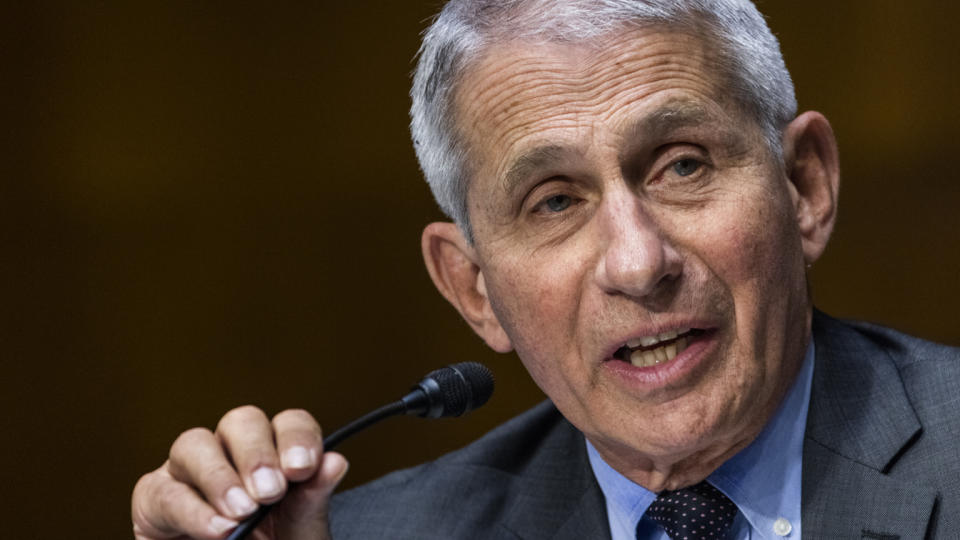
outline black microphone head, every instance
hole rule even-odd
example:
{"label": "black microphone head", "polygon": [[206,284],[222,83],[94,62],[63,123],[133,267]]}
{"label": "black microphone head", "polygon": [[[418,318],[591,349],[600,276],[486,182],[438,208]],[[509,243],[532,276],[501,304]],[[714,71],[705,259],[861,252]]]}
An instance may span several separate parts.
{"label": "black microphone head", "polygon": [[426,395],[430,403],[426,410],[410,411],[418,415],[432,418],[450,416],[459,416],[485,404],[491,396],[494,388],[494,378],[489,369],[481,364],[473,362],[464,362],[438,369],[428,374],[418,386]]}

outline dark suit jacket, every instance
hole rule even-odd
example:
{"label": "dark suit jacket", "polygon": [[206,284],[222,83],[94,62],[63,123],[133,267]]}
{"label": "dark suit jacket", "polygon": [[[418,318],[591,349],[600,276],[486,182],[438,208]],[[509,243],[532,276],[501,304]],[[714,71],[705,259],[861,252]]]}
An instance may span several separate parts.
{"label": "dark suit jacket", "polygon": [[[819,313],[814,316],[815,368],[803,455],[802,528],[804,538],[864,538],[873,539],[960,538],[960,350],[926,342],[878,326],[840,322]],[[501,426],[465,448],[427,464],[394,473],[372,483],[335,496],[331,518],[334,539],[610,539],[605,502],[588,463],[583,436],[547,401]]]}

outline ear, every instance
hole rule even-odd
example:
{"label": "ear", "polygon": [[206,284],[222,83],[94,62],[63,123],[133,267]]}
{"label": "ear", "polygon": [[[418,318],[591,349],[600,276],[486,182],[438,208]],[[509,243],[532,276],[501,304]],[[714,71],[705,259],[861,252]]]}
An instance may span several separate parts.
{"label": "ear", "polygon": [[459,228],[454,223],[442,222],[428,224],[422,235],[422,250],[426,266],[430,276],[440,293],[455,307],[470,326],[492,349],[503,353],[511,351],[513,347],[511,342],[491,307],[482,271],[479,266],[476,251],[466,240]]}
{"label": "ear", "polygon": [[788,178],[805,261],[809,266],[821,256],[831,236],[836,219],[839,184],[839,162],[837,144],[831,127],[827,119],[819,112],[806,112],[799,116],[788,125],[784,133],[784,152],[785,168]]}

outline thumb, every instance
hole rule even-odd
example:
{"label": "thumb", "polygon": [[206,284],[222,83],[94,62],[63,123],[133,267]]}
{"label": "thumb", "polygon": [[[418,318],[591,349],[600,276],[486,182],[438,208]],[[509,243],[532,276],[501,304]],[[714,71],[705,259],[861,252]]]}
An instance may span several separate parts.
{"label": "thumb", "polygon": [[271,514],[273,535],[276,540],[329,540],[331,536],[329,528],[328,515],[329,502],[334,490],[346,474],[349,466],[344,456],[335,452],[327,452],[322,455],[322,461],[316,474],[308,480],[297,485]]}

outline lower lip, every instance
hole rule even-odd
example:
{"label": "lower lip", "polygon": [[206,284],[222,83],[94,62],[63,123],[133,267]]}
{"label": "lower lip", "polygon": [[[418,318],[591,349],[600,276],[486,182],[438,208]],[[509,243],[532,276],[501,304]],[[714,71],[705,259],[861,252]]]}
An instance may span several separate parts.
{"label": "lower lip", "polygon": [[636,391],[650,391],[678,385],[682,381],[698,370],[697,368],[704,364],[704,360],[717,348],[718,342],[716,330],[710,329],[691,339],[686,348],[670,361],[646,367],[635,366],[628,362],[611,358],[602,363],[602,367]]}

